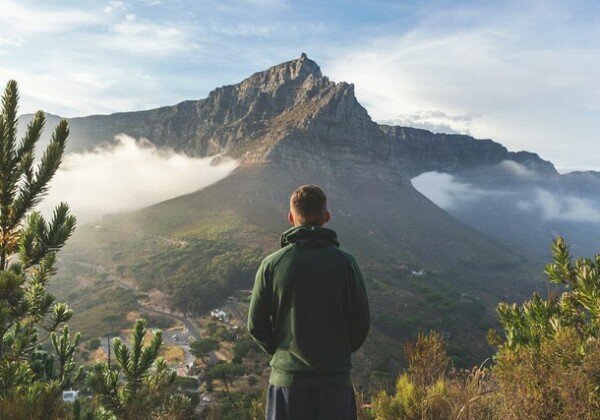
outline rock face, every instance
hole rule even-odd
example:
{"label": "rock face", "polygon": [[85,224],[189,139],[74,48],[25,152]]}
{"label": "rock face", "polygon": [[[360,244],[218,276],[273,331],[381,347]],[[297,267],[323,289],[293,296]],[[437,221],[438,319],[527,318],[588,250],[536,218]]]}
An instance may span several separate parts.
{"label": "rock face", "polygon": [[490,140],[477,140],[469,136],[436,134],[423,130],[401,127],[393,127],[376,124],[356,99],[353,85],[344,82],[334,83],[324,76],[316,63],[303,54],[300,58],[255,74],[238,84],[217,88],[204,99],[151,110],[71,119],[71,145],[73,149],[87,148],[102,142],[111,141],[115,134],[124,133],[137,138],[145,137],[160,147],[169,147],[197,156],[208,156],[222,153],[237,158],[244,164],[271,162],[302,170],[327,169],[332,175],[362,179],[391,180],[405,182],[422,172],[434,170],[453,172],[494,165],[506,160],[513,160],[531,169],[548,174],[556,174],[553,165],[530,153],[511,153],[501,145]]}

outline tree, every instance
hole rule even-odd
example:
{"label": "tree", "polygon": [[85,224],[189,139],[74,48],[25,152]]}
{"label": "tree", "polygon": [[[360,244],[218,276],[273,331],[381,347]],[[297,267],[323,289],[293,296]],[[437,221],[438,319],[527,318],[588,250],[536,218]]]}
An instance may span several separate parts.
{"label": "tree", "polygon": [[233,407],[237,409],[237,405],[234,400],[230,392],[229,386],[233,386],[233,380],[237,377],[241,376],[245,374],[245,370],[242,365],[223,362],[217,364],[213,367],[208,370],[207,374],[208,380],[212,380],[213,378],[220,379],[223,383],[225,387],[227,396],[231,402]]}
{"label": "tree", "polygon": [[554,240],[552,247],[554,262],[547,265],[545,271],[550,282],[561,286],[567,289],[559,296],[551,296],[546,300],[535,294],[532,299],[521,305],[500,304],[497,309],[506,338],[503,346],[513,349],[520,346],[531,347],[539,347],[543,339],[553,337],[563,329],[569,327],[575,329],[581,344],[580,351],[585,352],[587,342],[591,339],[596,339],[600,334],[600,254],[593,259],[583,258],[572,259],[568,246],[561,236]]}
{"label": "tree", "polygon": [[205,362],[210,353],[210,352],[218,350],[220,347],[220,343],[216,339],[210,338],[206,338],[193,341],[190,345],[190,350],[193,355],[201,358]]}
{"label": "tree", "polygon": [[559,286],[564,290],[560,295],[554,294],[545,299],[537,294],[521,305],[500,304],[497,309],[504,332],[504,340],[494,337],[499,345],[494,372],[502,398],[511,404],[504,407],[506,413],[515,418],[600,418],[600,315],[600,254],[592,258],[572,258],[565,240],[560,237],[554,240],[552,248],[554,262],[547,265],[545,271],[550,282]]}
{"label": "tree", "polygon": [[[72,342],[67,327],[59,338],[53,332],[72,317],[72,311],[64,304],[55,302],[55,298],[46,289],[47,282],[56,271],[56,255],[74,231],[76,220],[65,203],[58,205],[50,221],[46,221],[40,213],[33,210],[47,191],[51,180],[62,161],[69,129],[65,119],[59,122],[39,163],[35,164],[34,151],[45,123],[45,114],[39,110],[33,117],[22,139],[17,142],[17,128],[18,90],[16,81],[9,81],[2,97],[2,107],[0,115],[0,412],[11,418],[36,418],[36,413],[43,412],[46,419],[61,415],[60,391],[71,384],[78,376],[73,361],[73,354],[79,335]],[[51,336],[55,355],[44,353],[39,345]]]}
{"label": "tree", "polygon": [[[162,335],[159,330],[148,345],[144,347],[144,338],[147,332],[145,319],[138,319],[133,327],[131,348],[129,348],[117,338],[113,341],[113,349],[116,361],[113,366],[112,361],[96,363],[92,371],[87,378],[88,385],[96,392],[100,400],[101,410],[108,416],[113,415],[120,419],[135,419],[166,416],[171,419],[182,419],[191,417],[191,403],[188,398],[175,392],[174,382],[176,378],[175,372],[171,372],[165,360],[158,355],[162,342]],[[119,380],[122,376],[124,381]]]}

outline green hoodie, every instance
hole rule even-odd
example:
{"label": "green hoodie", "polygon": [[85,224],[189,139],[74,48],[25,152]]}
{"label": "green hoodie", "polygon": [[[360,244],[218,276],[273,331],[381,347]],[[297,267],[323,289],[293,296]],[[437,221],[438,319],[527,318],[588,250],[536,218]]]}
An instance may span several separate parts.
{"label": "green hoodie", "polygon": [[340,248],[334,230],[316,226],[297,226],[285,232],[281,238],[281,249],[265,258],[257,272],[249,311],[248,326],[249,332],[261,347],[272,357],[270,383],[282,387],[339,385],[350,386],[351,353],[361,346],[369,332],[370,316],[368,300],[363,278],[355,259]]}

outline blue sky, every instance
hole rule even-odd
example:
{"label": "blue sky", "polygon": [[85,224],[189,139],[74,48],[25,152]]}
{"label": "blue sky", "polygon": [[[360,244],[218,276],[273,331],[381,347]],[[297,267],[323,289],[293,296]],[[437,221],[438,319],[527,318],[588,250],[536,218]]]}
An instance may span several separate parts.
{"label": "blue sky", "polygon": [[491,138],[514,150],[533,150],[562,169],[600,169],[600,1],[382,1],[199,0],[48,1],[0,0],[0,83],[16,78],[21,88],[21,113],[39,109],[68,117],[144,109],[205,97],[214,87],[237,82],[255,72],[307,53],[332,80],[354,82],[358,98],[376,121],[421,127],[436,131],[468,133],[479,138]]}

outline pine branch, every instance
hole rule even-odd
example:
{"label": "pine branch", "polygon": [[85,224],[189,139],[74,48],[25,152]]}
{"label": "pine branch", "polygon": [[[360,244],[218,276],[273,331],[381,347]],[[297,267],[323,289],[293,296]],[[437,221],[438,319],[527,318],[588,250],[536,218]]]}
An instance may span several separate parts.
{"label": "pine branch", "polygon": [[37,111],[32,119],[28,124],[26,133],[21,142],[19,147],[17,151],[17,160],[21,160],[25,154],[33,154],[35,150],[35,144],[39,141],[41,133],[45,125],[46,120],[45,115],[43,111]]}
{"label": "pine branch", "polygon": [[12,204],[13,211],[9,220],[8,226],[11,230],[18,225],[26,212],[39,203],[48,190],[50,181],[61,163],[66,145],[66,141],[69,134],[69,128],[66,120],[61,120],[57,126],[52,136],[51,140],[42,157],[40,163],[34,176],[30,182],[24,182],[17,197]]}

